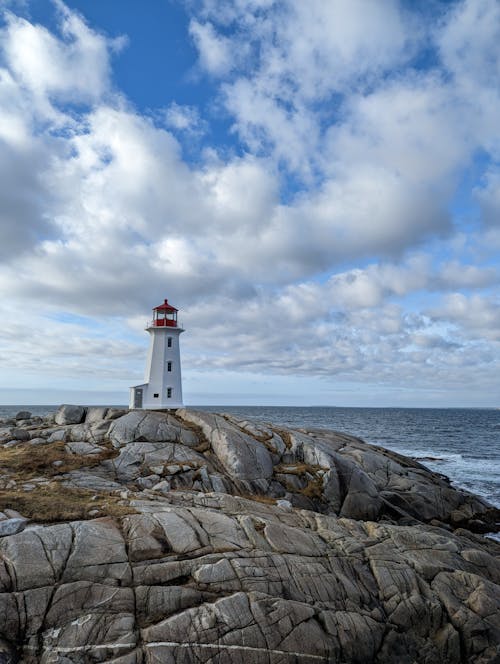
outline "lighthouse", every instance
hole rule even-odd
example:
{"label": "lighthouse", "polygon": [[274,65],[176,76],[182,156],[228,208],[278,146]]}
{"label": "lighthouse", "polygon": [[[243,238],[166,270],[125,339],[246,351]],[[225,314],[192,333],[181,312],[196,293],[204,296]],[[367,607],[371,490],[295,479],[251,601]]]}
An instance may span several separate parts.
{"label": "lighthouse", "polygon": [[177,316],[178,310],[165,299],[164,303],[154,308],[152,320],[145,329],[150,335],[150,342],[146,365],[144,383],[130,388],[130,409],[163,409],[183,407],[179,337],[184,330],[178,326]]}

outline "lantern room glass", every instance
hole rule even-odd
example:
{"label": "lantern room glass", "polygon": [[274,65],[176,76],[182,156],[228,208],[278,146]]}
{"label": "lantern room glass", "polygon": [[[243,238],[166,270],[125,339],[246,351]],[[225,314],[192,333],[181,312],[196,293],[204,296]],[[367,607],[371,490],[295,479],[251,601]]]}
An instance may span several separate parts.
{"label": "lantern room glass", "polygon": [[153,317],[153,325],[158,326],[177,327],[177,312],[175,309],[167,310],[155,309]]}

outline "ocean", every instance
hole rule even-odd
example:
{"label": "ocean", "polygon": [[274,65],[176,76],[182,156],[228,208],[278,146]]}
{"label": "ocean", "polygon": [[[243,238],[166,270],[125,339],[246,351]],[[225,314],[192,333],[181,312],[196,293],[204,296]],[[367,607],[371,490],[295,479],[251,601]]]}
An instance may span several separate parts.
{"label": "ocean", "polygon": [[[298,427],[317,427],[338,430],[360,437],[366,441],[414,458],[432,470],[447,475],[455,486],[461,487],[483,497],[500,508],[500,409],[431,409],[409,408],[358,408],[316,407],[192,406],[197,409],[212,412],[223,412],[245,418]],[[55,410],[57,406],[0,406],[0,418],[11,417],[21,410],[28,410],[35,414],[43,415]]]}

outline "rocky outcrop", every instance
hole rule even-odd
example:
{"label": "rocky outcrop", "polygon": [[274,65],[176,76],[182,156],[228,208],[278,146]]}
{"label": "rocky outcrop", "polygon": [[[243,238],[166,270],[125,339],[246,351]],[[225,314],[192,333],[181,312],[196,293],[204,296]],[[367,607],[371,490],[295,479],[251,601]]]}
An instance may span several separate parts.
{"label": "rocky outcrop", "polygon": [[29,435],[18,437],[19,421],[0,424],[0,662],[149,664],[169,662],[243,663],[350,662],[386,664],[491,663],[500,661],[500,545],[476,533],[498,528],[499,512],[473,495],[453,488],[447,480],[413,461],[337,432],[310,429],[292,430],[230,417],[186,410],[165,413],[141,411],[118,413],[88,408],[78,423],[66,424],[24,418],[21,430]]}

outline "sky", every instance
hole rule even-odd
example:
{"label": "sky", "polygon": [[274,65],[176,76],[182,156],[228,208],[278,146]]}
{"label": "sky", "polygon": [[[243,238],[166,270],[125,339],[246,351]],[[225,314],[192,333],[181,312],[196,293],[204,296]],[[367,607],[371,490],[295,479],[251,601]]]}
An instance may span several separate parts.
{"label": "sky", "polygon": [[177,308],[185,331],[181,338],[184,400],[187,405],[224,405],[500,407],[500,3],[496,0],[383,0],[152,0],[146,4],[130,0],[0,0],[0,403],[128,403],[128,388],[143,379],[148,338],[144,329],[153,309],[167,297]]}

